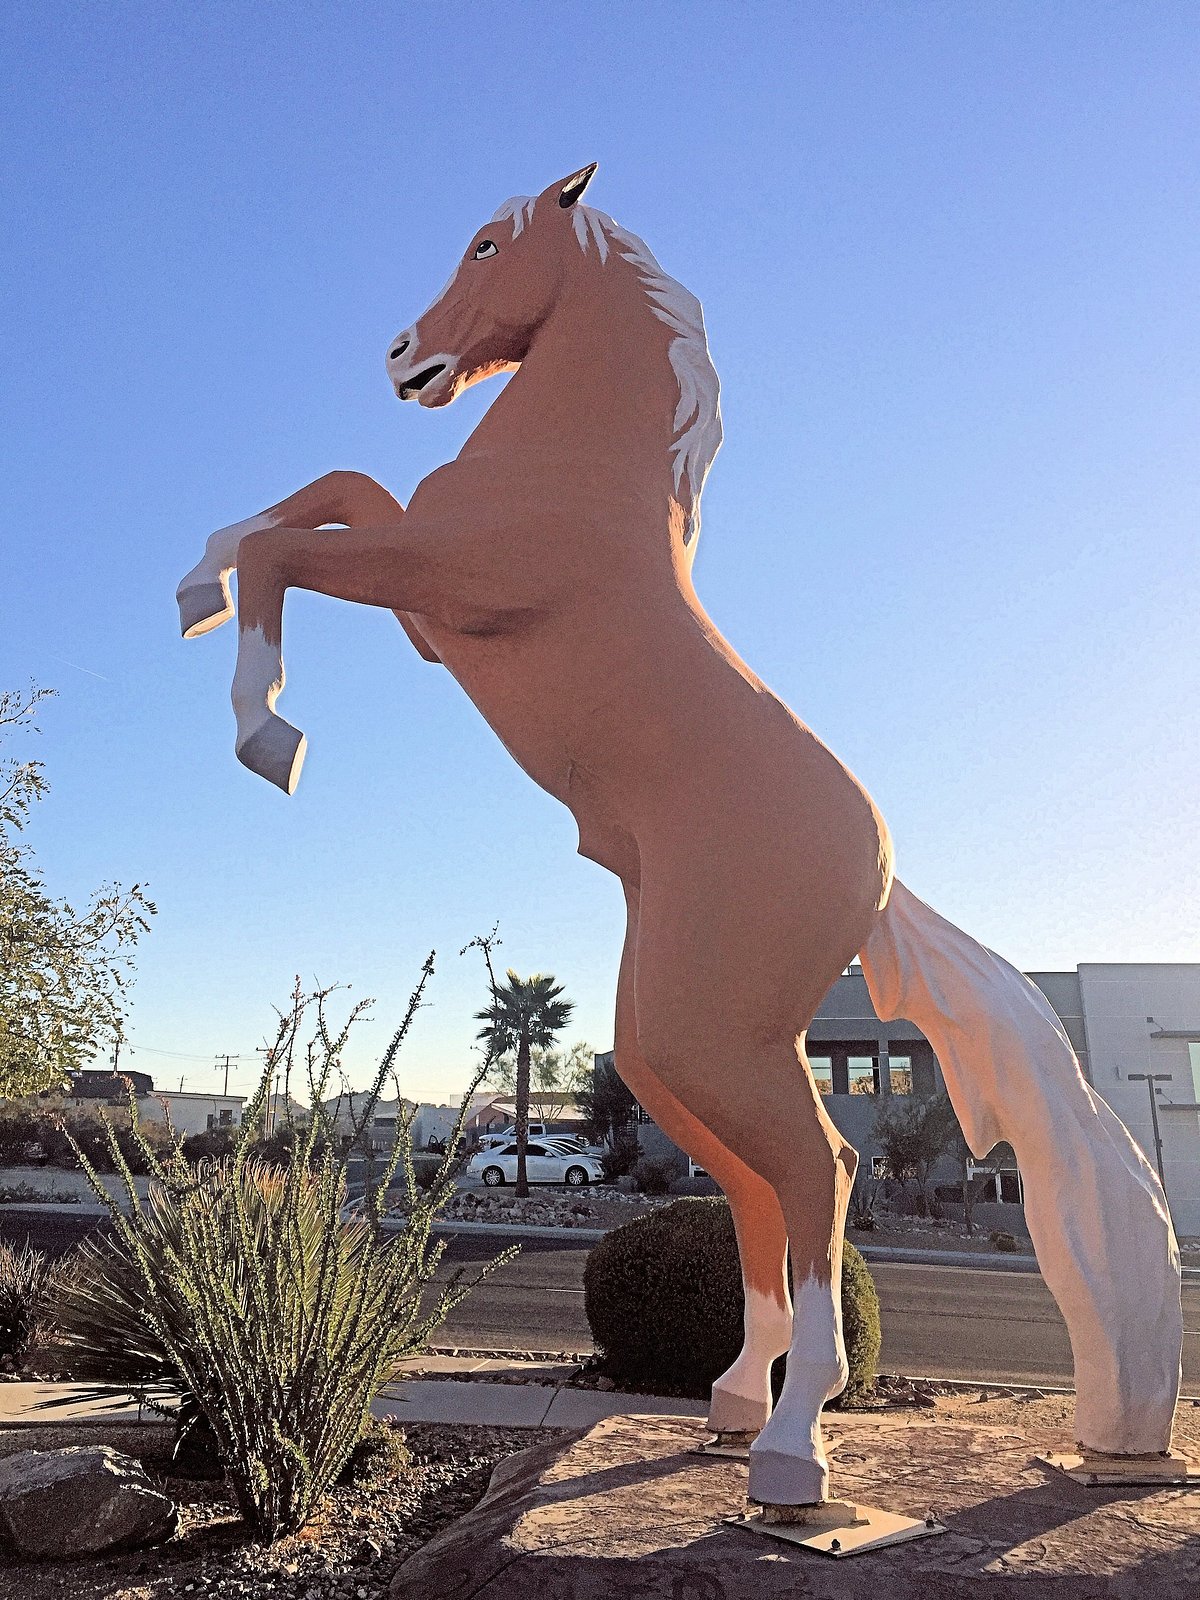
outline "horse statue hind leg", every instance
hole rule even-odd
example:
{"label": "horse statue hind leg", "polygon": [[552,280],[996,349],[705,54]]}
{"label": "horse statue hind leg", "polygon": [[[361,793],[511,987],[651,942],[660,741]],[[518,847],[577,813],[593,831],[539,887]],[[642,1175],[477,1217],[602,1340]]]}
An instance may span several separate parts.
{"label": "horse statue hind leg", "polygon": [[787,1269],[787,1227],[775,1191],[765,1179],[745,1164],[678,1100],[652,1070],[639,1049],[634,1008],[634,960],[637,932],[637,891],[626,890],[631,919],[618,979],[614,1049],[617,1071],[639,1103],[665,1133],[715,1180],[729,1202],[737,1243],[744,1296],[744,1345],[732,1365],[713,1382],[708,1425],[718,1435],[757,1435],[766,1424],[773,1408],[771,1377],[774,1361],[790,1349],[793,1321]]}
{"label": "horse statue hind leg", "polygon": [[[799,1042],[821,997],[845,963],[840,948],[815,955],[825,938],[803,911],[774,916],[768,903],[737,904],[700,868],[652,894],[645,884],[633,937],[635,1058],[685,1110],[684,1117],[729,1155],[735,1213],[742,1212],[739,1236],[748,1307],[746,1348],[715,1388],[711,1421],[718,1427],[760,1430],[750,1449],[750,1497],[765,1503],[789,1506],[817,1504],[828,1497],[829,1472],[821,1435],[821,1407],[844,1387],[848,1375],[840,1313],[841,1239],[858,1157],[826,1115]],[[768,1374],[785,1332],[780,1293],[780,1218],[790,1251],[794,1314],[784,1389],[772,1412]],[[756,1232],[765,1220],[767,1252],[758,1254]],[[706,938],[697,941],[690,931],[703,922]],[[777,1197],[775,1207],[764,1202],[767,1188]]]}

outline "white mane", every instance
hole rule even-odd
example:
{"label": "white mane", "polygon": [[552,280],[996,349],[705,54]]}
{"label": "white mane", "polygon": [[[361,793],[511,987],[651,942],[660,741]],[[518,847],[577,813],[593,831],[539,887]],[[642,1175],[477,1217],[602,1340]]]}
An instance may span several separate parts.
{"label": "white mane", "polygon": [[[683,543],[693,549],[700,522],[700,499],[705,479],[722,440],[718,378],[709,354],[701,304],[685,287],[665,273],[645,242],[596,209],[577,203],[572,212],[573,231],[584,253],[595,247],[601,265],[607,262],[610,251],[634,267],[653,314],[674,333],[667,353],[680,390],[671,448],[675,491],[682,496],[682,482],[686,475],[690,498]],[[500,207],[492,221],[512,221],[514,239],[531,220],[537,197],[517,196]]]}

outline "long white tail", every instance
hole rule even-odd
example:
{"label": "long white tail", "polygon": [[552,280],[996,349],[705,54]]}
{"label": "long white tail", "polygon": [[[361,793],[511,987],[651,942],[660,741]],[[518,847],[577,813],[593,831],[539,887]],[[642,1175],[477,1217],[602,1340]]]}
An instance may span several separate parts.
{"label": "long white tail", "polygon": [[972,1151],[981,1158],[1001,1139],[1013,1145],[1024,1182],[1026,1218],[1044,1279],[1059,1305],[1071,1337],[1076,1379],[1076,1438],[1091,1449],[1127,1455],[1168,1450],[1181,1377],[1182,1323],[1179,1252],[1160,1181],[1124,1125],[1086,1082],[1061,1023],[1038,988],[1009,964],[946,921],[897,881],[861,958],[871,998],[881,1019],[907,1018],[921,1028],[935,1049],[953,1105]]}

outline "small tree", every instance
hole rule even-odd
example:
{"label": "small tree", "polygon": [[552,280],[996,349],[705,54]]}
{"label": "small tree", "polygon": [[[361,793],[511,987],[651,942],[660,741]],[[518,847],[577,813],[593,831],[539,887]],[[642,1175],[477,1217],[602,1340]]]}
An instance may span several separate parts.
{"label": "small tree", "polygon": [[520,1199],[528,1195],[526,1155],[528,1136],[530,1076],[533,1048],[550,1049],[572,1015],[573,1003],[559,999],[564,990],[551,975],[536,974],[523,980],[510,968],[503,985],[492,984],[491,1004],[475,1018],[485,1023],[478,1036],[494,1059],[503,1055],[513,1055],[515,1066],[517,1173],[515,1192]]}
{"label": "small tree", "polygon": [[[48,894],[30,846],[22,836],[34,805],[48,790],[41,762],[10,760],[0,764],[0,1097],[12,1098],[62,1086],[69,1071],[90,1058],[102,1042],[123,1038],[126,990],[131,976],[133,951],[156,909],[139,883],[126,890],[116,883],[100,888],[83,911]],[[50,691],[35,688],[24,694],[0,693],[0,738],[15,731],[36,732],[36,709]]]}
{"label": "small tree", "polygon": [[[968,1235],[974,1235],[974,1208],[977,1198],[980,1172],[997,1174],[1006,1163],[1016,1166],[1015,1156],[1010,1145],[1004,1142],[998,1143],[984,1159],[976,1160],[956,1119],[949,1150],[958,1165],[965,1226]],[[972,1176],[971,1167],[976,1170]]]}
{"label": "small tree", "polygon": [[[531,1048],[530,1078],[532,1089],[537,1093],[543,1120],[550,1121],[560,1117],[571,1101],[583,1088],[590,1086],[593,1052],[587,1042],[577,1041],[566,1052],[538,1045]],[[516,1094],[517,1062],[511,1054],[500,1058],[489,1075],[490,1085],[511,1094]]]}
{"label": "small tree", "polygon": [[927,1192],[932,1169],[951,1146],[959,1125],[947,1096],[943,1094],[926,1099],[905,1098],[901,1109],[894,1100],[881,1106],[874,1122],[873,1137],[880,1146],[888,1175],[902,1183],[915,1185],[918,1207],[923,1215],[927,1205]]}
{"label": "small tree", "polygon": [[613,1148],[633,1121],[637,1106],[636,1099],[610,1063],[605,1061],[594,1067],[590,1084],[579,1089],[579,1103],[584,1122],[592,1138]]}

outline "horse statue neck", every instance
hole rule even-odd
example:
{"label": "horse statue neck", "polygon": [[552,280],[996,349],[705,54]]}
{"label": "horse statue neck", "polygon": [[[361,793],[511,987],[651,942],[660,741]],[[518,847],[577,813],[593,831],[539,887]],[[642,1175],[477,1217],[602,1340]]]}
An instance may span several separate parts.
{"label": "horse statue neck", "polygon": [[536,331],[521,367],[469,440],[462,455],[500,451],[552,458],[587,482],[616,477],[627,492],[646,493],[681,506],[683,543],[694,553],[702,483],[721,440],[718,379],[709,356],[700,301],[663,271],[645,244],[600,212],[580,206],[575,220],[580,255],[550,315]]}

